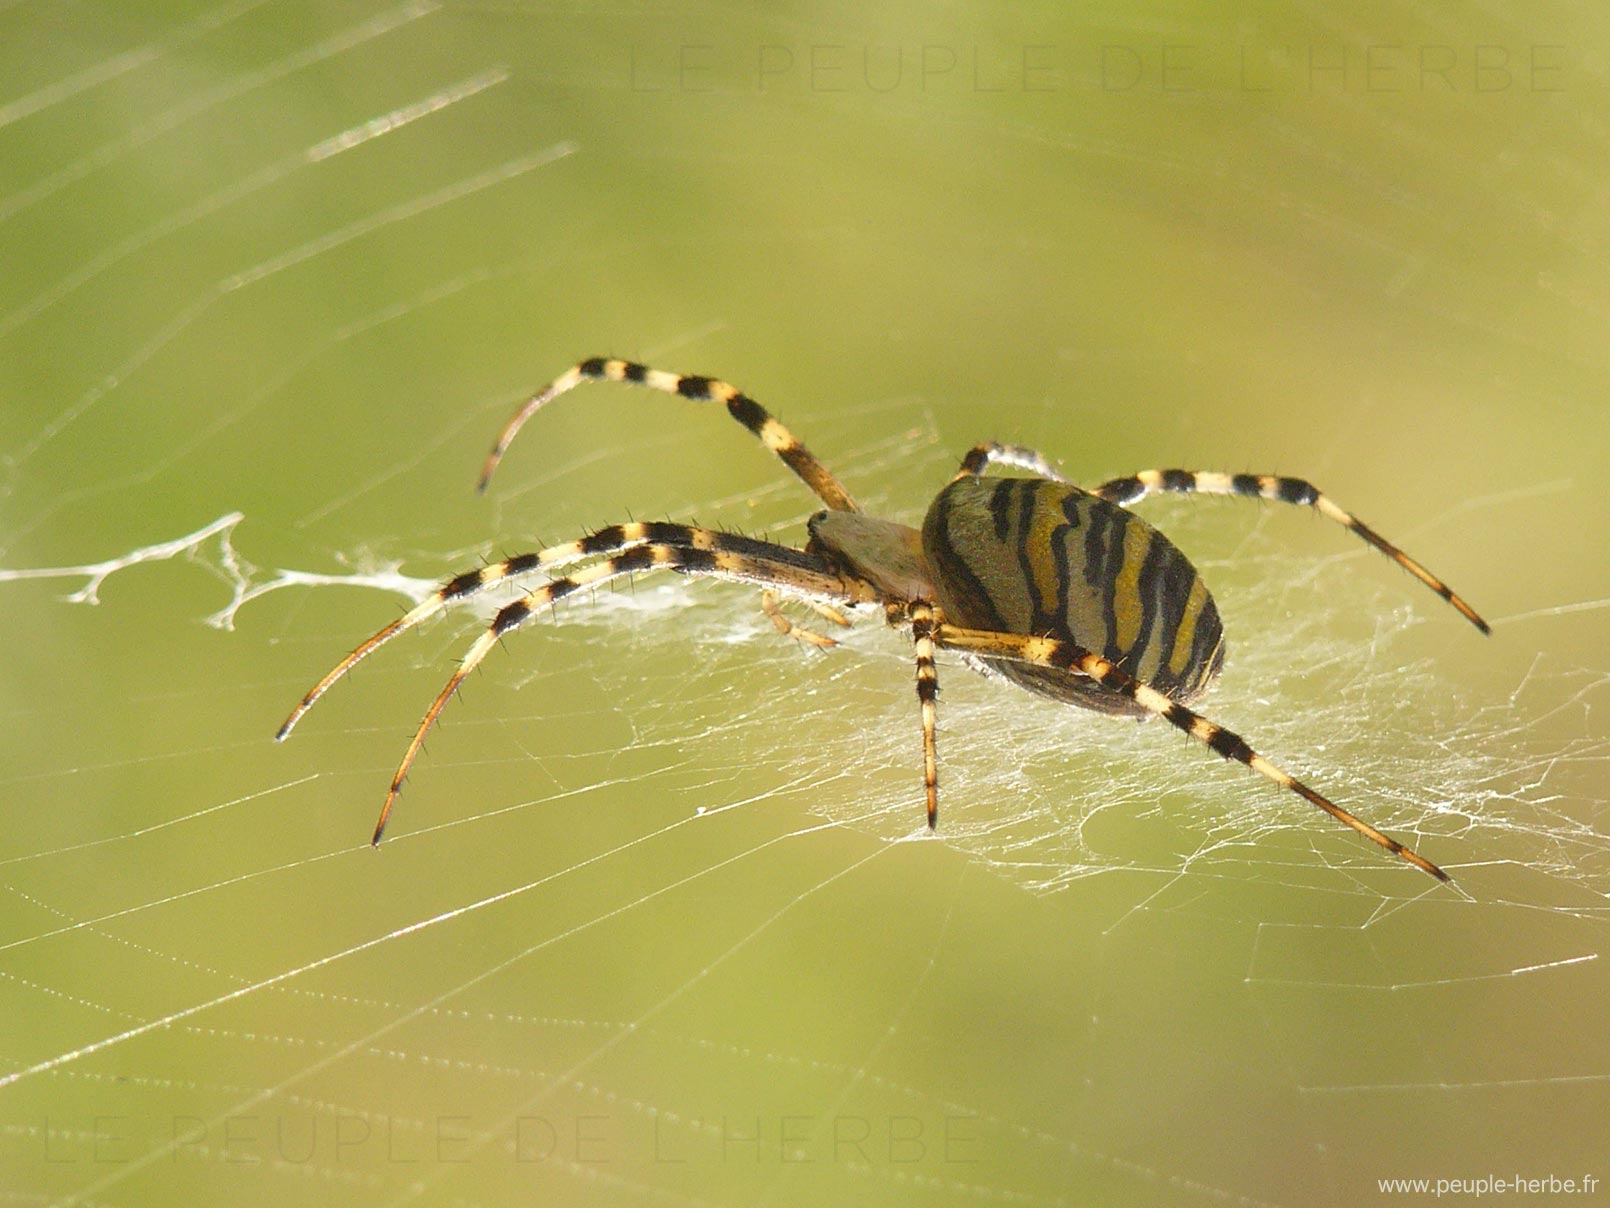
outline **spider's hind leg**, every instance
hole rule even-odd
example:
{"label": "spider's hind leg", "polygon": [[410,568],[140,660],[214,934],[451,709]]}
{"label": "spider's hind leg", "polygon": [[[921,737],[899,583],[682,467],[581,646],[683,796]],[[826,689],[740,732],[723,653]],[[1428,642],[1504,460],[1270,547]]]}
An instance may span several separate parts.
{"label": "spider's hind leg", "polygon": [[1091,493],[1123,506],[1160,492],[1244,496],[1309,507],[1357,534],[1360,538],[1398,563],[1461,613],[1485,635],[1491,632],[1489,624],[1464,600],[1418,562],[1338,505],[1306,479],[1281,476],[1168,469],[1149,469],[1105,482],[1090,489]]}
{"label": "spider's hind leg", "polygon": [[1326,798],[1254,751],[1240,736],[1199,715],[1149,685],[1137,681],[1108,660],[1073,643],[1051,638],[969,629],[940,624],[931,633],[937,646],[989,657],[1080,672],[1108,690],[1123,695],[1151,713],[1161,717],[1227,760],[1239,762],[1266,778],[1300,796],[1365,837],[1440,880],[1450,880],[1442,869]]}

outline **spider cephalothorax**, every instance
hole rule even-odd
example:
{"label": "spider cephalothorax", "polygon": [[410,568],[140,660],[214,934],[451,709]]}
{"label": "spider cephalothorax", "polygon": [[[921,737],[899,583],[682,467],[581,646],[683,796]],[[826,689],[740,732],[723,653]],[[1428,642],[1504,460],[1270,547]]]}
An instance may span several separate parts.
{"label": "spider cephalothorax", "polygon": [[[386,641],[467,596],[515,578],[589,562],[585,567],[552,578],[504,607],[470,649],[427,711],[392,781],[372,838],[378,843],[401,785],[441,709],[502,636],[545,606],[583,588],[635,573],[665,568],[763,586],[763,607],[781,632],[824,647],[834,640],[794,625],[777,606],[777,593],[809,600],[836,624],[848,624],[838,606],[881,605],[890,624],[909,627],[913,633],[924,752],[924,783],[929,827],[937,820],[936,648],[959,651],[1032,691],[1096,711],[1142,718],[1159,716],[1216,751],[1296,793],[1364,836],[1443,881],[1444,871],[1274,766],[1235,734],[1188,709],[1212,684],[1222,665],[1225,644],[1217,607],[1193,565],[1168,539],[1125,507],[1156,491],[1233,494],[1312,507],[1397,561],[1486,633],[1489,626],[1440,580],[1305,481],[1291,477],[1150,469],[1084,490],[1070,483],[1033,450],[992,443],[975,446],[930,507],[921,530],[865,515],[837,479],[778,421],[732,385],[713,378],[672,374],[625,360],[596,358],[581,362],[522,404],[500,434],[480,476],[483,489],[519,428],[542,406],[588,379],[633,382],[688,399],[718,401],[794,471],[828,507],[810,518],[805,549],[674,523],[629,523],[458,575],[353,651],[308,692],[277,733],[284,740],[305,711],[353,665]],[[982,478],[992,463],[1028,470],[1030,478]]]}

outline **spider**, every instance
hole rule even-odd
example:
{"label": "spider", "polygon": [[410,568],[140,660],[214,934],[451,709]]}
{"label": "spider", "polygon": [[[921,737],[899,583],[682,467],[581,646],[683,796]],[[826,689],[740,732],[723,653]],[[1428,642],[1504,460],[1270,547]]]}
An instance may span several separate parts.
{"label": "spider", "polygon": [[[596,559],[591,565],[551,578],[502,608],[464,656],[420,722],[390,785],[371,840],[378,845],[401,787],[441,709],[499,640],[555,601],[615,578],[660,569],[756,584],[764,588],[762,605],[781,632],[826,647],[834,640],[795,626],[781,613],[776,595],[803,598],[839,624],[849,624],[837,607],[880,605],[890,626],[908,627],[913,637],[928,826],[938,821],[935,650],[949,649],[1031,691],[1098,712],[1144,719],[1157,715],[1209,748],[1302,797],[1368,839],[1444,882],[1446,872],[1274,765],[1234,733],[1187,708],[1214,682],[1224,659],[1223,632],[1216,605],[1195,568],[1168,539],[1125,507],[1157,492],[1240,495],[1311,507],[1392,558],[1487,634],[1489,625],[1443,582],[1302,478],[1179,470],[1145,470],[1084,489],[1066,480],[1037,451],[993,442],[975,446],[931,504],[920,530],[864,514],[838,479],[756,401],[719,378],[669,373],[624,359],[592,358],[571,368],[519,407],[499,434],[479,478],[482,492],[517,432],[540,408],[586,381],[628,382],[689,400],[717,402],[782,460],[827,507],[808,520],[809,540],[802,549],[727,532],[668,522],[616,524],[576,540],[458,574],[351,652],[305,695],[276,734],[281,742],[325,691],[375,649],[454,603],[503,582]],[[1032,477],[983,477],[992,464],[1026,470]]]}

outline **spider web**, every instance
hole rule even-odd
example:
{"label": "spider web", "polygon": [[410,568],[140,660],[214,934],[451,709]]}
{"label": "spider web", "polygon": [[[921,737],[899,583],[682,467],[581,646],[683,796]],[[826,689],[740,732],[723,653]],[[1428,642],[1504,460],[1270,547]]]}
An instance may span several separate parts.
{"label": "spider web", "polygon": [[[1377,1179],[1603,1179],[1607,708],[1602,421],[1603,187],[1587,60],[1566,56],[1562,90],[1481,98],[1293,85],[1294,46],[1362,65],[1366,45],[1508,46],[1585,44],[1579,30],[1241,29],[1117,20],[976,35],[689,8],[633,24],[524,6],[238,3],[54,21],[44,5],[0,5],[12,85],[0,104],[0,240],[13,266],[0,299],[0,588],[6,607],[0,1160],[7,1202],[798,1204],[1354,1204],[1382,1194]],[[1170,730],[1071,711],[941,661],[941,832],[924,830],[910,640],[868,615],[827,655],[778,639],[750,590],[659,575],[573,601],[509,639],[444,717],[377,854],[366,833],[411,725],[497,601],[462,608],[369,659],[277,749],[269,737],[297,696],[343,652],[452,572],[629,516],[668,516],[799,541],[810,497],[725,417],[630,390],[593,386],[532,421],[486,500],[467,490],[486,442],[521,389],[596,351],[733,377],[787,419],[873,512],[913,524],[965,445],[988,436],[1040,445],[1083,482],[1154,464],[1305,473],[1455,583],[1496,625],[1486,641],[1391,565],[1318,517],[1239,501],[1151,500],[1142,509],[1198,562],[1227,620],[1229,662],[1203,710],[1308,782],[1449,869],[1447,888]],[[1250,48],[1273,97],[1222,87],[1180,102],[1104,86],[1104,72],[1188,42],[1204,72]],[[941,73],[887,94],[807,67],[895,46]],[[1056,89],[992,93],[990,73],[1054,44]],[[1502,190],[1480,175],[1523,117],[1533,134]],[[1221,313],[1228,268],[1249,276],[1246,321]],[[990,172],[956,186],[959,147]],[[1394,176],[1406,147],[1429,158],[1422,175]],[[994,184],[1062,206],[1013,208]],[[773,91],[745,76],[765,47]]]}

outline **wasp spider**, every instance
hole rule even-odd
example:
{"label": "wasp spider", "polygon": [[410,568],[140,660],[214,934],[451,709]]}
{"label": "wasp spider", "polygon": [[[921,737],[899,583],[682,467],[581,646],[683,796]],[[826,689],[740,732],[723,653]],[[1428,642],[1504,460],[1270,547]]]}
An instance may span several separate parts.
{"label": "wasp spider", "polygon": [[[479,478],[483,490],[516,433],[537,410],[585,381],[631,382],[691,400],[719,402],[799,477],[827,507],[810,518],[804,549],[671,522],[612,525],[579,540],[518,556],[450,578],[418,605],[358,646],[306,694],[277,733],[282,741],[311,706],[355,664],[386,642],[460,600],[503,582],[592,560],[592,564],[551,578],[506,606],[470,648],[425,714],[392,781],[372,837],[377,844],[405,778],[444,705],[502,637],[557,600],[615,578],[661,569],[757,584],[765,589],[764,606],[781,631],[824,646],[833,640],[793,626],[777,607],[776,593],[813,601],[835,622],[848,624],[834,606],[879,605],[891,625],[909,627],[914,639],[928,825],[937,820],[935,651],[960,651],[1031,691],[1101,712],[1138,717],[1159,716],[1228,760],[1238,761],[1438,879],[1448,880],[1443,870],[1276,767],[1238,736],[1186,707],[1207,690],[1221,669],[1224,647],[1219,611],[1196,569],[1164,535],[1124,508],[1154,492],[1233,494],[1311,507],[1394,559],[1487,634],[1489,625],[1440,580],[1303,479],[1180,470],[1146,470],[1084,489],[1068,482],[1033,450],[992,443],[974,447],[929,508],[921,530],[863,514],[843,485],[792,433],[747,395],[720,379],[672,374],[622,359],[593,358],[573,367],[518,408],[497,439]],[[1033,478],[983,478],[992,463],[1029,471]]]}

